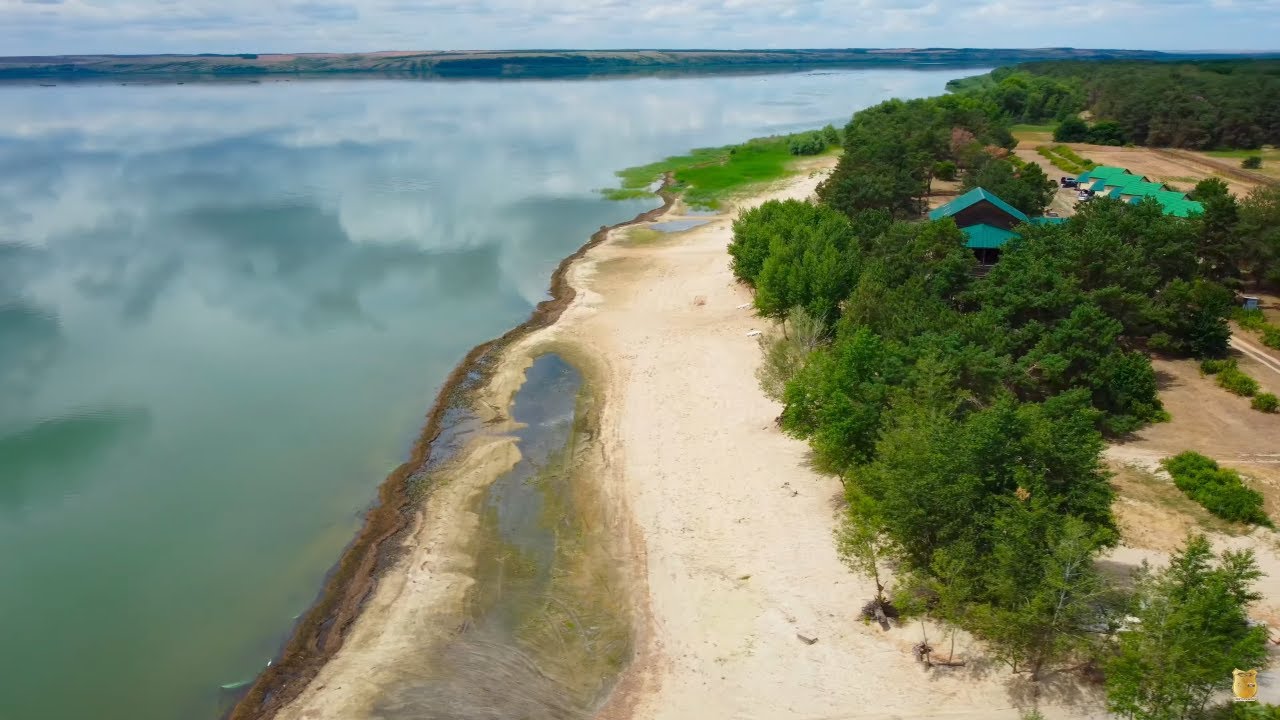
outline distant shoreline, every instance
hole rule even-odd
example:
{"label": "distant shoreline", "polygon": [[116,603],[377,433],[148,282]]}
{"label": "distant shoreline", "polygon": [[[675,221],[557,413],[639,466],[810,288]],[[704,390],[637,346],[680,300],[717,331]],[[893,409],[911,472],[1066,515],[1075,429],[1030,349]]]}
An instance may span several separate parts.
{"label": "distant shoreline", "polygon": [[662,73],[685,74],[758,73],[820,69],[883,68],[942,68],[987,67],[1048,60],[1170,60],[1260,57],[1277,57],[1280,53],[1170,53],[1136,50],[1052,48],[1032,49],[924,48],[912,49],[746,50],[651,50],[445,51],[352,53],[197,55],[82,55],[0,57],[0,82],[25,81],[178,81],[298,79],[360,77],[415,79],[551,79]]}

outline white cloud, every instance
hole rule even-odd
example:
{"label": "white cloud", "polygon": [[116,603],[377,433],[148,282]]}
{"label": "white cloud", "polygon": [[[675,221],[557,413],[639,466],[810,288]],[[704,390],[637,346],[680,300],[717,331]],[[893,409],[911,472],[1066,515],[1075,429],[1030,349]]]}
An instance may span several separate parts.
{"label": "white cloud", "polygon": [[[1059,7],[1029,0],[985,0],[976,5],[920,0],[662,0],[656,3],[634,3],[621,0],[296,0],[271,4],[253,0],[0,0],[0,45],[7,53],[325,51],[408,49],[561,47],[728,47],[1043,46],[1181,48],[1273,47],[1280,22],[1280,0],[1119,0]],[[1141,33],[1125,20],[1141,16]]]}

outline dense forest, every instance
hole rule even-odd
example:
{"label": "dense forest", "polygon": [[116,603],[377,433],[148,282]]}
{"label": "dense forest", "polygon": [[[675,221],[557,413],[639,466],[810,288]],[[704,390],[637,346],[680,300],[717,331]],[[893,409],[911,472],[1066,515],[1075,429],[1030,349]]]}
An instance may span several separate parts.
{"label": "dense forest", "polygon": [[[1258,567],[1250,552],[1214,554],[1203,537],[1190,536],[1167,570],[1142,573],[1133,587],[1121,587],[1096,572],[1095,559],[1118,542],[1111,487],[1100,456],[1106,439],[1165,419],[1149,354],[1209,358],[1225,355],[1235,286],[1264,279],[1280,260],[1280,188],[1239,200],[1213,179],[1196,188],[1206,212],[1186,220],[1166,215],[1153,200],[1134,205],[1099,198],[1061,225],[1023,226],[988,275],[979,275],[964,236],[951,220],[922,221],[930,179],[954,173],[968,186],[981,185],[1037,214],[1052,192],[1041,170],[1012,159],[1009,123],[1042,113],[1071,112],[1080,97],[1076,78],[1030,78],[1026,95],[1011,96],[1008,79],[944,97],[886,103],[857,113],[843,130],[844,155],[819,191],[819,203],[771,201],[740,215],[729,252],[736,277],[754,287],[757,310],[782,321],[781,330],[762,339],[761,386],[783,404],[782,428],[810,442],[818,466],[843,480],[849,507],[838,545],[851,567],[874,578],[878,591],[862,611],[869,622],[924,617],[969,631],[986,643],[991,656],[1037,683],[1056,673],[1079,672],[1105,679],[1109,708],[1124,718],[1202,718],[1234,667],[1256,667],[1265,660],[1265,632],[1245,622]],[[1219,503],[1217,476],[1198,466],[1196,491]],[[945,662],[923,636],[915,654],[924,662]]]}
{"label": "dense forest", "polygon": [[1074,62],[1036,62],[998,69],[986,76],[955,81],[948,86],[958,92],[973,92],[992,97],[1006,114],[1017,122],[1036,122],[1065,119],[1087,109],[1100,122],[1107,123],[1103,132],[1057,138],[1064,141],[1086,141],[1120,145],[1126,143],[1199,149],[1222,148],[1254,149],[1266,144],[1280,144],[1280,59],[1236,59],[1168,62],[1138,61]]}
{"label": "dense forest", "polygon": [[31,57],[0,57],[0,79],[69,79],[111,76],[142,76],[146,78],[220,76],[243,77],[334,74],[430,78],[498,78],[561,77],[641,73],[703,73],[772,72],[819,68],[871,68],[912,66],[943,67],[985,67],[1038,60],[1063,59],[1175,59],[1187,55],[1135,50],[1102,50],[1063,48],[1013,49],[950,48],[860,49],[672,50],[643,49],[621,50],[415,51],[352,53],[149,55],[86,55]]}

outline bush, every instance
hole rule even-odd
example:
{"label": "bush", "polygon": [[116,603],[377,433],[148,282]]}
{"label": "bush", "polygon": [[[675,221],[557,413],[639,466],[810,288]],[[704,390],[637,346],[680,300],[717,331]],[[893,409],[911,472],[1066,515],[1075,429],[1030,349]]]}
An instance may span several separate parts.
{"label": "bush", "polygon": [[1200,368],[1202,373],[1206,375],[1216,375],[1223,371],[1231,369],[1237,369],[1237,361],[1234,359],[1206,359],[1201,362]]}
{"label": "bush", "polygon": [[1230,367],[1221,371],[1217,375],[1217,383],[1222,387],[1235,394],[1246,397],[1253,397],[1258,391],[1260,386],[1256,380],[1234,367]]}
{"label": "bush", "polygon": [[755,374],[764,393],[773,400],[782,401],[785,392],[786,384],[800,372],[812,352],[826,343],[828,334],[822,319],[813,317],[803,307],[794,307],[789,312],[780,331],[771,331],[760,336],[758,340],[764,359]]}
{"label": "bush", "polygon": [[1087,124],[1077,116],[1073,115],[1063,119],[1061,123],[1055,129],[1053,135],[1054,140],[1058,142],[1083,142],[1088,138],[1089,128]]}
{"label": "bush", "polygon": [[1271,393],[1261,393],[1252,398],[1251,407],[1255,410],[1267,413],[1275,413],[1280,411],[1280,398]]}
{"label": "bush", "polygon": [[827,144],[821,132],[812,132],[792,136],[789,142],[789,150],[792,155],[803,156],[817,155],[825,151]]}
{"label": "bush", "polygon": [[1244,485],[1237,471],[1220,468],[1214,460],[1193,451],[1186,451],[1161,463],[1174,479],[1175,485],[1187,495],[1215,515],[1231,521],[1248,522],[1271,527],[1272,523],[1263,511],[1263,495]]}
{"label": "bush", "polygon": [[951,181],[955,180],[957,176],[957,166],[953,161],[945,160],[935,164],[934,169],[934,176],[940,180]]}
{"label": "bush", "polygon": [[1243,159],[1240,166],[1245,169],[1259,169],[1262,164],[1262,158],[1259,156],[1250,156]]}
{"label": "bush", "polygon": [[1280,349],[1280,328],[1273,326],[1268,326],[1263,330],[1261,339],[1264,345],[1274,349]]}
{"label": "bush", "polygon": [[840,132],[832,125],[829,124],[820,130],[823,141],[829,146],[841,146],[841,139]]}
{"label": "bush", "polygon": [[1127,140],[1123,127],[1116,121],[1103,121],[1095,124],[1088,131],[1088,142],[1101,145],[1121,146],[1125,144]]}

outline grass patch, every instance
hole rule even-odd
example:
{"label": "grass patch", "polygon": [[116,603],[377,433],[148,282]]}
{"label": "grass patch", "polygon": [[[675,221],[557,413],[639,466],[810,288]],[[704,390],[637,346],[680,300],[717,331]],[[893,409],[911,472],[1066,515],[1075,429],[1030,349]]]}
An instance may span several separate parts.
{"label": "grass patch", "polygon": [[1256,332],[1262,332],[1268,325],[1264,314],[1261,309],[1253,309],[1235,308],[1232,313],[1232,317],[1242,328]]}
{"label": "grass patch", "polygon": [[1097,166],[1093,161],[1082,157],[1069,147],[1065,145],[1041,145],[1036,147],[1036,152],[1048,160],[1056,167],[1065,172],[1077,175],[1093,169]]}
{"label": "grass patch", "polygon": [[1265,159],[1269,156],[1273,158],[1280,158],[1280,149],[1273,147],[1263,147],[1265,148],[1251,150],[1233,149],[1211,150],[1206,152],[1207,155],[1214,157],[1225,158],[1242,159],[1253,156],[1261,156]]}
{"label": "grass patch", "polygon": [[1057,126],[1056,123],[1050,123],[1046,124],[1013,124],[1010,129],[1012,133],[1052,133]]}
{"label": "grass patch", "polygon": [[1280,412],[1280,398],[1271,393],[1261,393],[1252,398],[1251,404],[1252,409],[1267,413],[1275,413]]}
{"label": "grass patch", "polygon": [[1246,310],[1242,308],[1238,308],[1233,311],[1232,318],[1244,329],[1258,333],[1263,344],[1274,349],[1280,349],[1280,326],[1268,323],[1261,309]]}
{"label": "grass patch", "polygon": [[662,239],[665,234],[647,227],[639,226],[633,226],[627,230],[622,242],[626,246],[642,246],[654,243]]}
{"label": "grass patch", "polygon": [[[1242,528],[1240,524],[1227,521],[1209,512],[1169,482],[1158,477],[1148,470],[1126,466],[1117,467],[1112,479],[1112,485],[1118,496],[1149,506],[1163,518],[1172,519],[1182,518],[1208,531],[1234,535],[1240,534]],[[1168,530],[1171,535],[1171,545],[1175,546],[1186,534],[1186,529],[1175,527]],[[1149,525],[1144,529],[1156,529]]]}
{"label": "grass patch", "polygon": [[1220,468],[1216,461],[1193,451],[1186,451],[1161,463],[1174,479],[1175,485],[1191,498],[1219,517],[1227,520],[1252,523],[1273,528],[1272,522],[1263,510],[1263,496],[1258,492],[1244,485],[1239,473],[1233,470]]}
{"label": "grass patch", "polygon": [[[607,199],[629,199],[651,195],[649,188],[667,172],[672,172],[675,181],[673,190],[683,195],[685,202],[695,208],[717,209],[720,201],[734,192],[751,185],[780,179],[790,175],[796,158],[791,149],[792,140],[799,137],[811,138],[813,133],[797,134],[754,139],[745,143],[715,148],[696,149],[685,155],[669,157],[661,161],[619,171],[620,187],[601,191]],[[831,153],[839,149],[828,146],[824,153]]]}
{"label": "grass patch", "polygon": [[1057,124],[1049,123],[1051,124],[1016,124],[1011,126],[1010,131],[1013,137],[1019,141],[1035,142],[1037,141],[1042,142],[1052,140],[1052,134]]}

